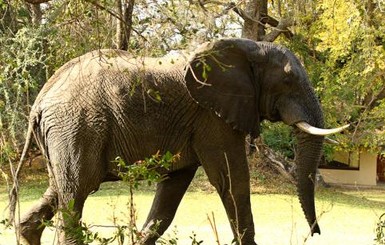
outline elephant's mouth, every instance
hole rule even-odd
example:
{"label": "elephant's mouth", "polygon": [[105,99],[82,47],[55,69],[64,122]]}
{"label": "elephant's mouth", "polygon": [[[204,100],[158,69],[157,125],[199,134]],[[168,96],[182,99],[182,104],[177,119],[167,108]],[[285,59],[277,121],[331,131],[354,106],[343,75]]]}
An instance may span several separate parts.
{"label": "elephant's mouth", "polygon": [[270,115],[269,116],[268,120],[272,122],[275,122],[282,121],[282,119],[278,112],[278,109],[275,113],[275,110],[274,113]]}
{"label": "elephant's mouth", "polygon": [[[265,119],[271,122],[275,122],[282,121],[282,117],[281,117],[279,108],[278,107],[278,99],[275,100],[264,108],[265,113],[262,113],[261,119]],[[264,111],[262,110],[261,110],[262,112]]]}

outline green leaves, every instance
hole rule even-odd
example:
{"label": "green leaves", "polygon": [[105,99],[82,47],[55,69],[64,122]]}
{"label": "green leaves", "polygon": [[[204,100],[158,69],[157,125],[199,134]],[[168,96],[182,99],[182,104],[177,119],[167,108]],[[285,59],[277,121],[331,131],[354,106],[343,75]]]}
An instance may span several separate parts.
{"label": "green leaves", "polygon": [[282,123],[276,123],[264,122],[262,125],[262,133],[261,137],[262,137],[264,143],[268,145],[273,150],[281,153],[286,157],[290,158],[294,158],[294,140],[291,127],[287,126]]}
{"label": "green leaves", "polygon": [[311,8],[304,6],[303,14],[307,16],[299,15],[296,27],[297,34],[295,39],[290,41],[289,46],[301,56],[323,107],[326,127],[335,127],[348,123],[352,125],[349,131],[331,136],[342,144],[335,146],[327,146],[329,152],[334,149],[357,150],[364,148],[371,151],[380,152],[379,146],[385,144],[385,119],[384,104],[385,92],[384,88],[385,80],[384,72],[385,66],[385,40],[384,36],[385,26],[382,20],[383,14],[377,1],[370,1],[366,4],[356,1],[329,0],[313,3]]}
{"label": "green leaves", "polygon": [[148,89],[147,92],[148,96],[153,100],[156,102],[161,102],[162,100],[161,96],[159,91],[156,91],[152,89]]}
{"label": "green leaves", "polygon": [[203,66],[202,77],[205,80],[203,81],[207,81],[208,77],[208,73],[211,71],[211,67],[206,63],[205,62],[201,62],[202,66]]}
{"label": "green leaves", "polygon": [[134,164],[128,165],[124,162],[122,158],[117,157],[115,161],[120,169],[119,175],[123,180],[127,182],[136,189],[139,187],[141,179],[142,180],[146,181],[148,185],[160,182],[166,178],[166,174],[161,174],[169,171],[173,163],[179,159],[179,154],[174,155],[168,151],[162,156],[159,151],[150,157],[140,161],[135,162]]}

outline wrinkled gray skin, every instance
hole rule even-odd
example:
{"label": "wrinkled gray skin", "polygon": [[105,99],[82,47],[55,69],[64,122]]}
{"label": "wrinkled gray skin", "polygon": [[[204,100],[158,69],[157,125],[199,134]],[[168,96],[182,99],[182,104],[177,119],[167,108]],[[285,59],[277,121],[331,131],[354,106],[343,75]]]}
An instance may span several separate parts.
{"label": "wrinkled gray skin", "polygon": [[[170,169],[166,180],[158,184],[154,201],[143,230],[142,244],[153,244],[171,223],[177,208],[198,167],[202,165],[212,185],[217,189],[227,213],[234,235],[241,234],[243,245],[254,244],[254,228],[250,202],[249,173],[245,151],[245,135],[258,136],[259,126],[261,120],[282,121],[290,126],[303,120],[316,127],[323,127],[323,118],[320,106],[312,89],[305,71],[296,57],[286,49],[275,45],[242,39],[225,39],[203,46],[188,63],[183,58],[147,59],[131,59],[128,52],[112,50],[98,50],[72,60],[58,70],[42,89],[32,109],[30,117],[30,128],[49,163],[50,185],[41,200],[21,219],[20,230],[23,239],[31,244],[40,244],[40,236],[44,228],[40,226],[42,219],[51,219],[56,211],[55,205],[60,209],[67,207],[70,200],[75,200],[74,211],[81,216],[84,203],[88,195],[97,190],[102,182],[118,180],[116,164],[112,160],[119,155],[129,164],[158,152],[180,153],[180,158]],[[320,233],[316,220],[314,201],[314,177],[320,157],[323,137],[309,135],[296,129],[295,133],[298,143],[296,159],[299,197],[304,213],[313,233]],[[79,243],[68,232],[60,231],[59,244]],[[161,221],[156,234],[148,232],[157,220]],[[77,222],[63,222],[64,227],[76,226]],[[154,92],[159,92],[162,101],[155,100]]]}

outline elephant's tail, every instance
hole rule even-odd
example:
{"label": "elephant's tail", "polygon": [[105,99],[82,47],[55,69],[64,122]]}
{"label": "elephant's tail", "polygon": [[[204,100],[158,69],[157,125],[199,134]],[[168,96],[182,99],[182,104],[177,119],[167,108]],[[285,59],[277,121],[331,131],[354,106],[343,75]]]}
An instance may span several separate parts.
{"label": "elephant's tail", "polygon": [[16,206],[18,202],[18,195],[19,185],[18,181],[20,172],[23,166],[25,158],[32,141],[34,128],[36,127],[37,121],[35,120],[30,120],[29,123],[27,132],[26,139],[22,153],[18,164],[16,170],[13,168],[12,164],[10,164],[12,175],[13,180],[13,184],[12,188],[9,193],[9,213],[8,224],[13,225],[15,220]]}

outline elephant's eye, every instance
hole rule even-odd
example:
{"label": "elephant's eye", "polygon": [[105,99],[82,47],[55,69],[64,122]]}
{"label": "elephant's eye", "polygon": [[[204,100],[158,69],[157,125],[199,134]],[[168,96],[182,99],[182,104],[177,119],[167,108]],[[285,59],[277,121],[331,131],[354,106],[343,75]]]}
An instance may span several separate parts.
{"label": "elephant's eye", "polygon": [[291,84],[292,82],[292,80],[290,76],[285,76],[283,79],[283,83],[287,85]]}

